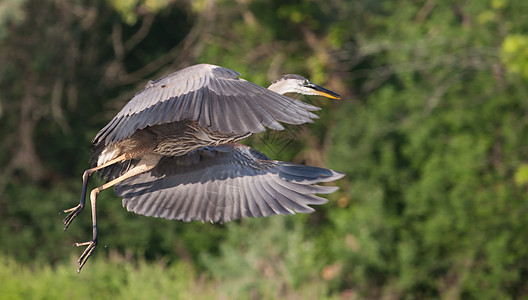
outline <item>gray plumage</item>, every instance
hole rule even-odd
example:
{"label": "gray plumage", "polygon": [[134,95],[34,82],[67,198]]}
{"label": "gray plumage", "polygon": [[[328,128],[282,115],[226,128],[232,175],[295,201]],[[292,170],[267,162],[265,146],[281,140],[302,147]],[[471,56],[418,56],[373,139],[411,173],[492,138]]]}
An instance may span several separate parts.
{"label": "gray plumage", "polygon": [[262,217],[281,214],[286,215],[296,213],[309,213],[315,211],[307,205],[318,205],[326,203],[326,199],[314,195],[334,192],[338,187],[318,186],[317,183],[333,181],[343,177],[343,174],[327,169],[271,160],[263,154],[244,145],[223,145],[216,147],[207,147],[179,157],[165,157],[150,171],[136,176],[117,184],[115,188],[116,195],[123,198],[123,206],[132,212],[148,216],[187,221],[218,222],[223,223],[246,217]]}
{"label": "gray plumage", "polygon": [[106,145],[117,142],[129,137],[138,130],[143,129],[150,126],[185,120],[196,121],[200,126],[207,127],[213,131],[228,133],[240,134],[249,132],[256,133],[264,131],[266,127],[277,130],[285,129],[279,122],[294,124],[300,124],[309,122],[318,117],[309,111],[316,111],[320,108],[282,95],[240,78],[240,73],[223,67],[205,64],[200,64],[186,68],[160,79],[148,83],[143,90],[134,96],[112,120],[98,133],[94,139],[95,144],[102,142]]}

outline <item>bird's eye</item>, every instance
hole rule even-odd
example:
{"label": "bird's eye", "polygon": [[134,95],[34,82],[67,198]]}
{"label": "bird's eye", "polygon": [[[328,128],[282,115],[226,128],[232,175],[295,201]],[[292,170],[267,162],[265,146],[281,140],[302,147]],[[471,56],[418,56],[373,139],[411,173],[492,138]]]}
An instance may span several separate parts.
{"label": "bird's eye", "polygon": [[303,85],[306,86],[310,84],[311,83],[307,80],[304,80]]}

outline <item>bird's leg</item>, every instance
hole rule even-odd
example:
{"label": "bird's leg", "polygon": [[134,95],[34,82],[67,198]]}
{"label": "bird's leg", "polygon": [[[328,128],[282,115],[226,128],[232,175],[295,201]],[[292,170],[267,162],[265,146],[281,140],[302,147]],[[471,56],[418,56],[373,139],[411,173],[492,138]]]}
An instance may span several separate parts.
{"label": "bird's leg", "polygon": [[120,156],[111,160],[104,164],[87,170],[83,174],[83,184],[82,195],[80,203],[76,206],[72,208],[64,210],[65,213],[69,213],[63,221],[64,225],[64,230],[66,230],[75,217],[82,211],[85,205],[86,194],[87,190],[88,179],[91,174],[99,170],[109,166],[116,163],[126,160],[125,155]]}
{"label": "bird's leg", "polygon": [[91,207],[92,211],[93,236],[91,241],[73,244],[76,246],[88,246],[85,250],[81,255],[78,261],[79,269],[78,267],[78,272],[80,272],[82,268],[93,252],[98,243],[97,234],[96,200],[97,196],[101,191],[113,186],[127,179],[137,175],[148,171],[155,167],[158,162],[162,156],[158,155],[145,155],[142,159],[135,167],[131,169],[121,176],[98,187],[92,190],[90,194]]}
{"label": "bird's leg", "polygon": [[78,271],[79,273],[88,259],[92,254],[97,244],[97,228],[96,205],[96,201],[97,195],[100,191],[100,188],[96,188],[91,191],[90,196],[92,214],[93,234],[92,240],[88,242],[78,243],[73,244],[76,246],[89,246],[85,250],[81,255],[78,261],[79,266]]}

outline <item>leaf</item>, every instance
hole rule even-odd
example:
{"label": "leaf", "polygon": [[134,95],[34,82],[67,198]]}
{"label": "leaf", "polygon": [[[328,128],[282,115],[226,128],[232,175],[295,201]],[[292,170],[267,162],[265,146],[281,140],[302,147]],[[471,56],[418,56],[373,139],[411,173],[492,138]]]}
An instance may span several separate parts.
{"label": "leaf", "polygon": [[523,164],[519,166],[514,175],[514,181],[518,186],[522,186],[523,185],[528,184],[528,164]]}

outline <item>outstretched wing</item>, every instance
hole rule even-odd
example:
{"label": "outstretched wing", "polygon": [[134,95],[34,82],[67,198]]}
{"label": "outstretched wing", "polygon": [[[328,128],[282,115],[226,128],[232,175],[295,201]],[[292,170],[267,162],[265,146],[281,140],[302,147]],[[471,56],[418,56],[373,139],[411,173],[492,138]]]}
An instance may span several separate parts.
{"label": "outstretched wing", "polygon": [[263,154],[246,146],[238,144],[227,144],[222,146],[202,148],[180,157],[164,157],[155,168],[148,172],[136,176],[116,185],[115,194],[123,198],[123,205],[129,211],[142,215],[187,221],[218,222],[223,223],[246,217],[261,217],[280,214],[309,213],[315,210],[307,205],[317,205],[327,203],[326,199],[313,194],[333,193],[338,187],[320,186],[316,183],[334,181],[345,175],[328,169],[270,160]]}
{"label": "outstretched wing", "polygon": [[274,92],[238,77],[240,74],[236,71],[213,65],[201,64],[186,68],[158,80],[149,82],[144,89],[134,96],[124,107],[93,139],[96,144],[104,141],[105,145],[120,141],[131,136],[135,131],[150,126],[185,120],[196,121],[202,126],[218,132],[240,134],[261,132],[265,130],[264,126],[278,130],[284,129],[280,123],[299,124],[309,122],[318,117],[309,111],[319,110],[319,108]]}

